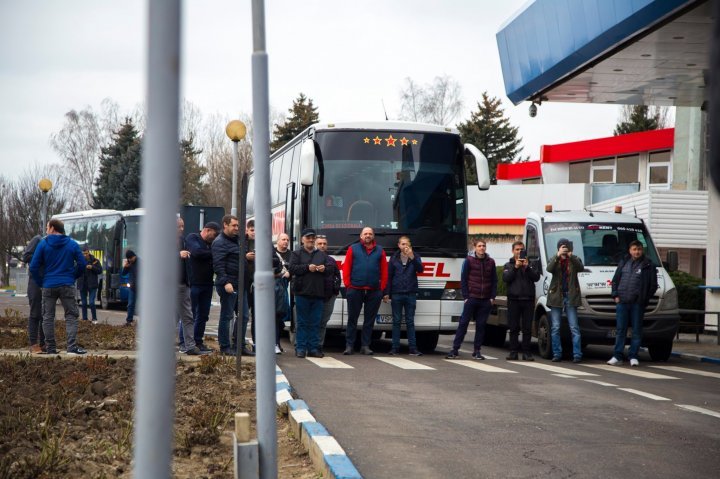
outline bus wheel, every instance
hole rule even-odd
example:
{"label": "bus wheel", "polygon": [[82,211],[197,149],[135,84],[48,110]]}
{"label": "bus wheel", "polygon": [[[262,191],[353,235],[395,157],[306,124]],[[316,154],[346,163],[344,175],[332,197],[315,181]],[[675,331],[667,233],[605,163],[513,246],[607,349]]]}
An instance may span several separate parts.
{"label": "bus wheel", "polygon": [[101,309],[106,310],[110,309],[109,308],[109,303],[106,290],[101,285],[100,288],[100,305]]}
{"label": "bus wheel", "polygon": [[673,343],[671,339],[669,341],[654,343],[648,345],[648,351],[653,361],[659,362],[663,362],[668,360],[672,352]]}
{"label": "bus wheel", "polygon": [[550,359],[552,356],[552,351],[550,329],[550,324],[546,314],[542,314],[538,321],[537,334],[538,344],[538,348],[540,356],[545,359]]}
{"label": "bus wheel", "polygon": [[439,333],[436,331],[425,331],[421,332],[416,332],[416,340],[418,349],[424,352],[429,353],[433,352],[436,348],[439,340]]}

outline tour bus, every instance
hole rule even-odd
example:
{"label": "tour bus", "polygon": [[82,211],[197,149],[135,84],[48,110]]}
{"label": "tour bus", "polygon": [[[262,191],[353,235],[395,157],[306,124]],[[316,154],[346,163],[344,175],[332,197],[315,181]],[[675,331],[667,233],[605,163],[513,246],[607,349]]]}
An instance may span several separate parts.
{"label": "tour bus", "polygon": [[99,291],[98,297],[102,308],[106,309],[112,304],[126,303],[128,298],[127,286],[128,276],[121,274],[123,259],[126,250],[138,251],[140,222],[144,213],[144,209],[121,211],[107,209],[98,209],[56,215],[52,218],[62,220],[65,226],[65,232],[82,246],[87,245],[91,254],[99,260],[103,268],[103,272],[100,278]]}
{"label": "tour bus", "polygon": [[[301,248],[300,231],[308,226],[327,237],[330,253],[341,266],[348,247],[358,240],[362,228],[368,226],[374,229],[376,242],[384,248],[388,257],[396,250],[399,236],[410,236],[415,251],[421,255],[425,269],[419,277],[419,289],[415,323],[419,348],[427,351],[436,348],[439,334],[452,334],[457,327],[463,304],[460,287],[460,269],[468,250],[468,222],[467,187],[488,189],[489,179],[487,160],[475,146],[462,143],[458,131],[453,128],[416,123],[388,122],[329,123],[312,125],[272,155],[270,160],[271,194],[274,239],[283,231],[290,236],[292,249]],[[344,330],[347,323],[347,308],[342,289],[327,330]],[[392,328],[391,307],[383,302],[376,319],[375,337]],[[254,177],[249,176],[247,217],[254,217]],[[477,171],[478,185],[467,185],[466,165]]]}
{"label": "tour bus", "polygon": [[[616,213],[583,211],[565,212],[554,212],[549,204],[545,214],[530,213],[526,220],[524,239],[528,260],[542,275],[536,286],[536,302],[533,326],[533,335],[537,336],[540,355],[547,359],[552,356],[549,308],[546,303],[549,286],[552,275],[546,271],[549,259],[557,254],[557,243],[562,237],[572,242],[573,254],[581,259],[585,268],[578,276],[581,292],[581,304],[577,310],[582,344],[614,344],[616,331],[615,303],[611,295],[611,282],[619,261],[628,253],[630,242],[637,240],[643,244],[645,254],[657,268],[658,289],[646,307],[643,324],[643,345],[647,347],[651,358],[656,361],[666,361],[672,353],[673,340],[679,324],[678,295],[672,280],[660,259],[649,232],[641,219],[631,215],[621,214],[619,206]],[[504,298],[499,299],[497,313],[489,318],[486,335],[490,344],[501,346],[505,341],[507,326],[507,310],[503,303]],[[571,352],[569,327],[564,319],[561,331],[564,344],[562,351]],[[627,338],[632,334],[628,327]]]}

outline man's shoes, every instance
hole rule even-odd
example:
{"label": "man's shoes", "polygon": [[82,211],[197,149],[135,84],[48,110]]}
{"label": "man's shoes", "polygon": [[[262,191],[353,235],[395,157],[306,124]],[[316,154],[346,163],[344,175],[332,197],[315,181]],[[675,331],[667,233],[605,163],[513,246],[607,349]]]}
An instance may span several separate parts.
{"label": "man's shoes", "polygon": [[134,325],[136,323],[133,321],[126,321],[125,326],[130,327]]}
{"label": "man's shoes", "polygon": [[309,357],[316,358],[323,358],[325,354],[318,350],[313,350],[315,351],[310,351],[307,356]]}
{"label": "man's shoes", "polygon": [[454,350],[452,350],[446,355],[446,359],[457,359],[459,356],[458,351]]}
{"label": "man's shoes", "polygon": [[368,347],[363,346],[360,350],[360,354],[365,355],[373,355],[373,351]]}
{"label": "man's shoes", "polygon": [[204,353],[210,353],[214,352],[214,349],[206,346],[207,345],[201,344],[200,344],[197,346],[200,351]]}
{"label": "man's shoes", "polygon": [[70,355],[83,355],[87,353],[87,351],[80,347],[76,346],[72,348],[67,350],[67,354]]}
{"label": "man's shoes", "polygon": [[414,348],[413,348],[409,350],[409,355],[414,356],[423,356],[423,353],[418,350]]}
{"label": "man's shoes", "polygon": [[97,319],[93,319],[92,322],[93,325],[97,325],[98,324],[98,320]]}
{"label": "man's shoes", "polygon": [[472,355],[472,358],[478,360],[485,360],[486,358],[481,354],[479,350],[478,351],[474,351]]}
{"label": "man's shoes", "polygon": [[185,354],[190,355],[195,355],[193,356],[199,355],[203,355],[208,353],[206,352],[201,351],[198,347],[195,347],[191,349],[187,349],[185,352]]}
{"label": "man's shoes", "polygon": [[554,356],[551,361],[554,362],[561,362],[562,360],[563,359],[559,356]]}
{"label": "man's shoes", "polygon": [[525,361],[534,361],[534,358],[531,352],[523,352],[522,355],[522,359]]}
{"label": "man's shoes", "polygon": [[243,356],[255,356],[256,352],[252,351],[246,347],[244,347],[241,352]]}
{"label": "man's shoes", "polygon": [[57,350],[55,349],[45,349],[39,354],[48,355],[55,355],[59,354]]}
{"label": "man's shoes", "polygon": [[42,353],[42,347],[38,344],[34,344],[30,346],[30,353],[33,354],[38,354]]}
{"label": "man's shoes", "polygon": [[236,354],[236,350],[235,348],[227,347],[225,348],[221,348],[220,353],[225,356],[235,356]]}
{"label": "man's shoes", "polygon": [[299,358],[306,358],[307,354],[306,355],[306,351],[302,350],[297,350],[295,355]]}
{"label": "man's shoes", "polygon": [[622,361],[619,359],[613,356],[610,360],[607,361],[607,364],[612,366],[620,364],[622,364]]}
{"label": "man's shoes", "polygon": [[399,354],[399,350],[394,348],[390,350],[388,354],[392,356],[400,355]]}
{"label": "man's shoes", "polygon": [[184,346],[186,345],[180,345],[178,349],[180,353],[187,353],[188,351],[188,349]]}
{"label": "man's shoes", "polygon": [[637,367],[639,366],[639,362],[638,359],[634,358],[633,358],[631,359],[630,360],[630,366],[633,367]]}
{"label": "man's shoes", "polygon": [[581,357],[574,357],[572,361],[574,364],[578,364],[581,363]]}
{"label": "man's shoes", "polygon": [[284,351],[282,347],[278,344],[276,344],[275,347],[275,353],[278,354],[282,354]]}
{"label": "man's shoes", "polygon": [[349,346],[344,350],[343,355],[353,355],[354,353],[353,348]]}
{"label": "man's shoes", "polygon": [[[506,360],[518,360],[518,352],[516,351],[512,351],[507,355]],[[525,354],[523,354],[523,359],[525,359]]]}

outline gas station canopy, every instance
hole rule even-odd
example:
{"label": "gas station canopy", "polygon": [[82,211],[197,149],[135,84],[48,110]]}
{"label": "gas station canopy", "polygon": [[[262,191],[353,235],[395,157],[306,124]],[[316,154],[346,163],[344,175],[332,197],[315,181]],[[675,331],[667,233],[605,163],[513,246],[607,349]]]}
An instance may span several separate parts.
{"label": "gas station canopy", "polygon": [[707,100],[708,62],[712,31],[711,1],[701,0],[535,0],[507,22],[496,35],[507,96],[515,105],[524,101],[662,105],[667,106],[701,106]]}

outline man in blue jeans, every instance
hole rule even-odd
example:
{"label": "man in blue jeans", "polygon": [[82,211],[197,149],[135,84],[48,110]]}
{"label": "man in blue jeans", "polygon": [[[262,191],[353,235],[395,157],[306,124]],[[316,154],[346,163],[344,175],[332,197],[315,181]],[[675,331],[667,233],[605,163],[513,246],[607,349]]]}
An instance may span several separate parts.
{"label": "man in blue jeans", "polygon": [[657,268],[644,254],[643,244],[636,240],[630,243],[628,255],[620,261],[612,281],[612,290],[611,294],[616,304],[616,319],[617,325],[614,355],[607,363],[611,365],[621,364],[624,358],[625,340],[629,323],[632,328],[632,335],[629,353],[630,367],[639,367],[638,353],[642,342],[642,334],[644,313],[650,299],[658,289],[657,274]]}
{"label": "man in blue jeans", "polygon": [[185,241],[186,247],[190,253],[190,270],[191,300],[194,323],[194,329],[193,334],[196,345],[201,352],[209,352],[213,350],[204,344],[204,339],[206,324],[209,318],[212,299],[214,275],[211,245],[220,231],[220,226],[214,222],[207,222],[199,233],[192,233],[186,236]]}
{"label": "man in blue jeans", "polygon": [[392,339],[392,348],[389,355],[399,355],[401,325],[404,309],[409,350],[409,354],[415,356],[423,355],[417,348],[414,320],[418,288],[417,274],[422,273],[424,269],[420,256],[413,251],[409,237],[401,236],[398,242],[398,250],[391,257],[388,264],[388,282],[383,299],[384,303],[390,301],[393,314]]}
{"label": "man in blue jeans", "polygon": [[479,360],[487,359],[481,354],[481,348],[484,338],[485,326],[496,297],[498,280],[495,261],[486,252],[486,241],[476,238],[473,242],[474,252],[466,257],[461,270],[461,287],[464,300],[463,310],[453,343],[453,348],[445,358],[450,359],[455,359],[459,357],[459,350],[466,334],[470,320],[474,318],[476,331],[474,341],[472,358]]}
{"label": "man in blue jeans", "polygon": [[577,275],[584,270],[583,262],[577,257],[573,255],[573,243],[564,237],[557,242],[558,253],[548,262],[547,270],[552,276],[547,296],[547,304],[551,309],[551,335],[553,356],[551,361],[559,363],[562,359],[562,348],[560,331],[563,308],[567,316],[572,338],[573,362],[580,363],[582,358],[581,339],[578,321],[577,308],[581,302],[581,293]]}
{"label": "man in blue jeans", "polygon": [[77,281],[77,286],[80,293],[83,320],[88,320],[88,305],[89,307],[93,324],[97,324],[96,301],[96,297],[99,284],[98,276],[102,273],[103,269],[99,261],[90,253],[88,245],[82,246],[82,252],[87,264],[82,274]]}
{"label": "man in blue jeans", "polygon": [[131,250],[126,250],[125,259],[123,263],[122,274],[128,274],[128,298],[126,322],[126,326],[132,325],[134,321],[138,290],[137,285],[139,276],[138,265],[138,256]]}
{"label": "man in blue jeans", "polygon": [[353,354],[353,349],[360,310],[364,308],[364,319],[362,333],[361,354],[372,355],[373,351],[369,347],[372,337],[373,328],[384,290],[387,284],[388,268],[385,252],[381,246],[377,245],[374,239],[374,232],[372,228],[366,227],[361,231],[360,241],[353,244],[348,248],[343,265],[343,281],[346,288],[346,296],[348,311],[348,319],[346,335],[346,348],[343,354],[348,355]]}
{"label": "man in blue jeans", "polygon": [[29,269],[36,283],[42,287],[43,330],[45,335],[46,354],[57,354],[55,338],[55,313],[57,300],[60,299],[65,315],[65,322],[67,338],[67,353],[73,355],[87,354],[85,350],[77,345],[78,313],[78,307],[75,296],[75,280],[81,276],[87,265],[79,246],[75,241],[66,235],[63,222],[57,219],[51,219],[47,225],[47,237],[39,243],[33,256]]}

